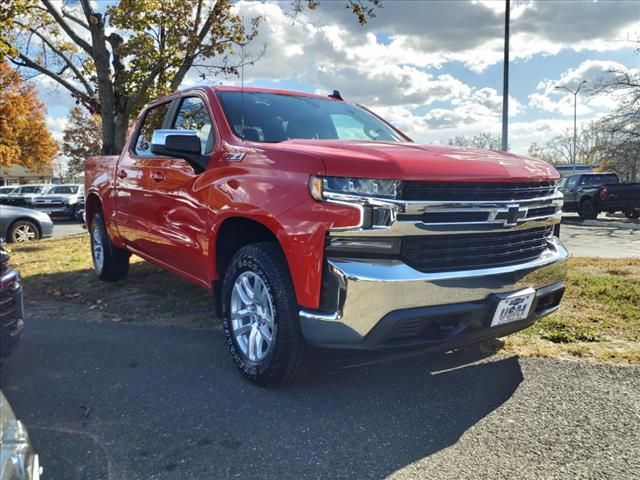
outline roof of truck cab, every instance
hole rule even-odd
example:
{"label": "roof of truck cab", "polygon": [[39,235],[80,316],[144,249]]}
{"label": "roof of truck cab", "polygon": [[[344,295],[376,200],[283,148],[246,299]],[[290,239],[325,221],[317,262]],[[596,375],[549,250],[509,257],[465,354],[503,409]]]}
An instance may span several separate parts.
{"label": "roof of truck cab", "polygon": [[195,86],[180,90],[174,92],[165,96],[157,98],[151,101],[146,105],[145,109],[183,96],[189,92],[201,91],[202,92],[240,92],[244,90],[245,93],[265,93],[294,96],[302,96],[327,100],[339,101],[343,101],[330,96],[305,92],[287,90],[251,87],[227,86],[208,86]]}
{"label": "roof of truck cab", "polygon": [[329,94],[325,95],[305,92],[286,90],[265,88],[251,87],[227,86],[214,86],[212,87],[205,87],[215,90],[213,91],[228,92],[240,92],[242,91],[252,93],[267,93],[283,95],[302,96],[335,100],[340,101],[329,96]]}

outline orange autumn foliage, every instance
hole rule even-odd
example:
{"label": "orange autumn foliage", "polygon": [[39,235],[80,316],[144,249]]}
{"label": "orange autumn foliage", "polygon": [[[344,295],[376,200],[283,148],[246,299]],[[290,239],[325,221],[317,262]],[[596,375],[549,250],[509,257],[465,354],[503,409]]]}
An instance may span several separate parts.
{"label": "orange autumn foliage", "polygon": [[19,73],[5,62],[0,64],[0,166],[20,165],[29,168],[50,165],[58,150],[58,146],[47,129],[44,117],[46,111],[44,105],[38,100],[35,86],[24,81]]}

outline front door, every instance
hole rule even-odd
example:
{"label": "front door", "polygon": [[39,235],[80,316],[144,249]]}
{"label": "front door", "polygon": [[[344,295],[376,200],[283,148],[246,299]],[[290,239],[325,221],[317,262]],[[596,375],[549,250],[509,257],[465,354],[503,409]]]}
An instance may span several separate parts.
{"label": "front door", "polygon": [[168,118],[171,108],[171,101],[150,108],[145,112],[142,123],[134,134],[134,138],[130,146],[121,156],[116,168],[115,211],[115,224],[119,234],[126,242],[130,246],[142,253],[149,254],[150,248],[154,241],[151,237],[149,226],[148,210],[150,197],[146,189],[148,181],[148,166],[168,157],[159,157],[151,153],[151,138],[154,130],[162,128]]}
{"label": "front door", "polygon": [[[155,160],[146,165],[147,188],[145,193],[148,197],[146,216],[149,222],[150,237],[153,243],[150,247],[150,254],[157,259],[193,278],[205,281],[208,277],[210,262],[208,258],[210,232],[208,231],[210,210],[201,202],[202,195],[197,195],[199,175],[186,160],[175,158],[164,158]],[[215,145],[212,118],[204,98],[196,95],[181,98],[172,118],[166,126],[171,129],[196,131],[201,141],[201,152],[205,155],[212,153]]]}

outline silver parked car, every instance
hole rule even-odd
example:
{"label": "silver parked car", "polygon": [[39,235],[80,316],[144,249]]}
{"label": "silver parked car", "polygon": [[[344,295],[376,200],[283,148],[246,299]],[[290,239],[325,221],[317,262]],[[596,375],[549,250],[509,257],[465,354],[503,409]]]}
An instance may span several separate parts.
{"label": "silver parked car", "polygon": [[45,194],[33,197],[31,207],[42,211],[52,216],[63,216],[68,217],[73,220],[82,221],[81,213],[84,208],[84,186],[80,184],[63,184],[54,186]]}
{"label": "silver parked car", "polygon": [[4,237],[10,243],[20,243],[51,237],[53,233],[53,223],[50,217],[46,213],[28,208],[17,207],[6,205],[0,205],[0,237]]}
{"label": "silver parked car", "polygon": [[27,184],[19,186],[9,194],[2,198],[0,198],[0,204],[23,207],[32,207],[32,201],[34,197],[48,193],[52,186],[51,184]]}
{"label": "silver parked car", "polygon": [[16,190],[17,190],[18,186],[17,185],[14,185],[10,186],[4,186],[0,187],[0,201],[4,198],[6,198]]}

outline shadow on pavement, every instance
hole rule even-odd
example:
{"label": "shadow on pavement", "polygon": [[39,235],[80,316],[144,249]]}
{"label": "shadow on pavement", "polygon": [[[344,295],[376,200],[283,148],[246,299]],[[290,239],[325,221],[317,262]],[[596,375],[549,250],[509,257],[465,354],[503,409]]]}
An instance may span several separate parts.
{"label": "shadow on pavement", "polygon": [[100,479],[309,478],[382,478],[414,462],[453,445],[462,434],[509,399],[523,379],[517,356],[466,365],[478,357],[467,353],[399,360],[389,363],[337,371],[314,371],[296,386],[272,390],[258,388],[241,379],[227,357],[221,333],[214,331],[50,319],[30,321],[21,345],[2,368],[2,388],[19,418],[25,422],[44,466],[46,480]]}

